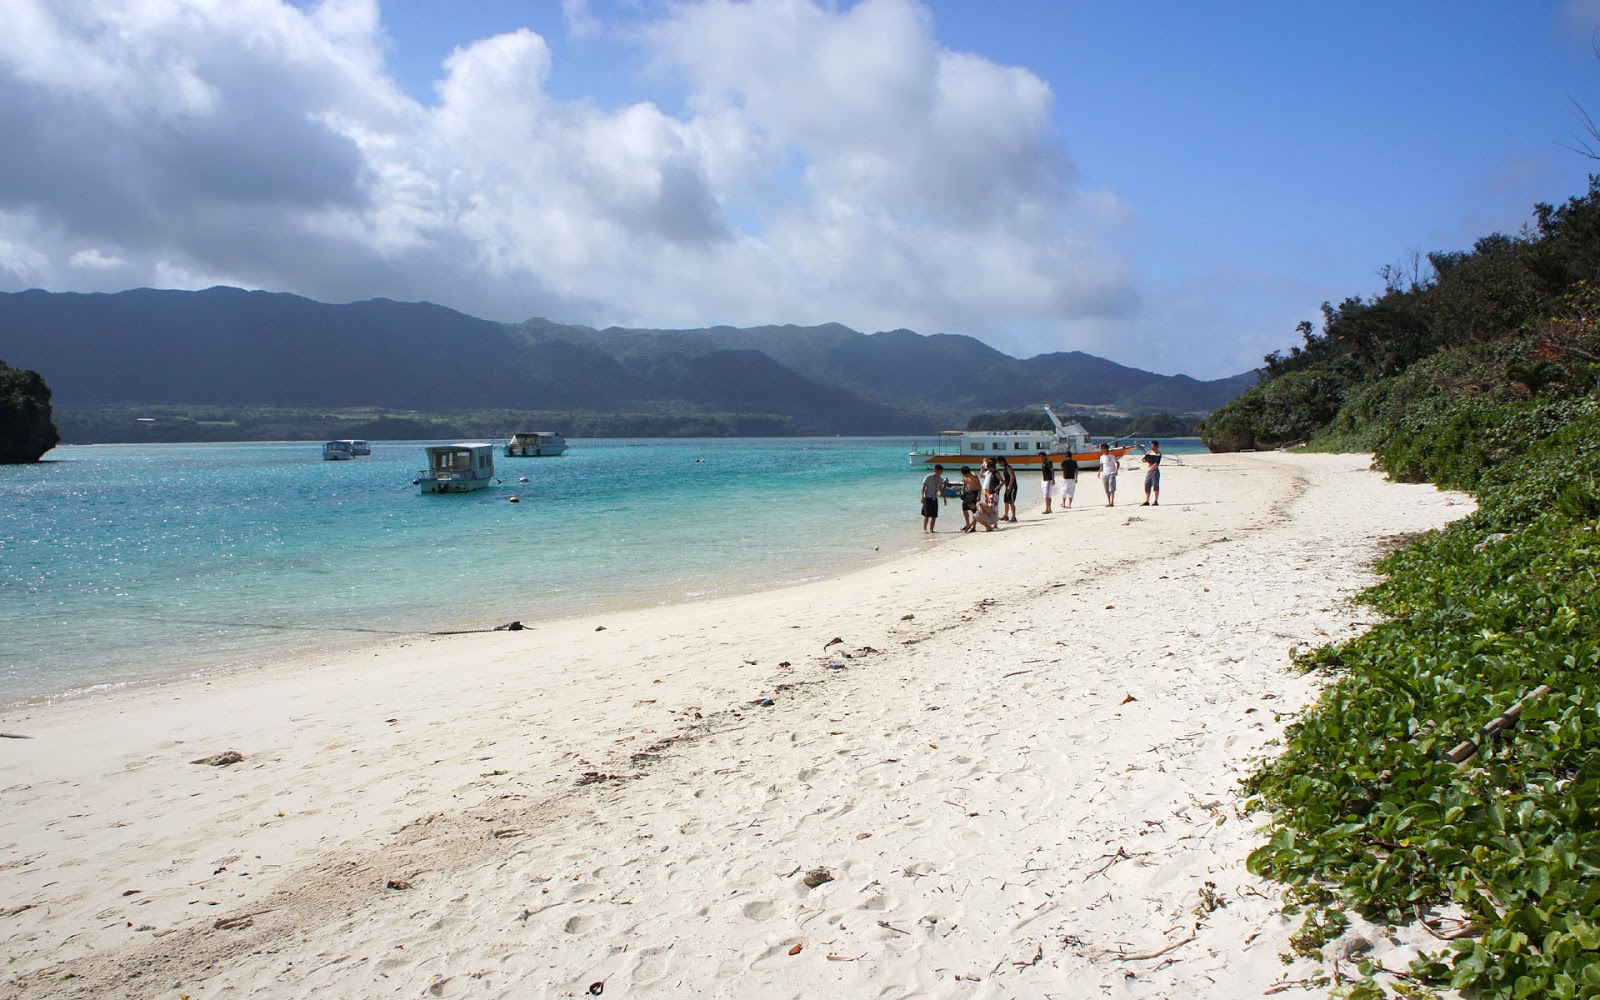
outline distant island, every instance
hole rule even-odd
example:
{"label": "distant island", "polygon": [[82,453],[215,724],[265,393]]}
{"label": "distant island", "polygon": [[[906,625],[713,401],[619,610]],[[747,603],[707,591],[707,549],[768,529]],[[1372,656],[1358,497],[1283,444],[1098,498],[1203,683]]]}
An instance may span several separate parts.
{"label": "distant island", "polygon": [[531,425],[558,427],[571,436],[746,436],[918,434],[965,426],[973,415],[1051,402],[1063,412],[1087,415],[1096,433],[1112,433],[1132,416],[1163,415],[1163,427],[1191,423],[1255,385],[1253,372],[1211,382],[1150,373],[1076,351],[1016,359],[967,336],[894,331],[866,334],[838,325],[673,330],[593,328],[535,319],[519,324],[493,323],[436,305],[379,299],[335,306],[285,294],[220,287],[200,291],[138,290],[108,294],[0,292],[0,356],[45,374],[55,391],[57,421],[65,441],[241,440],[331,437],[404,438],[496,435]]}

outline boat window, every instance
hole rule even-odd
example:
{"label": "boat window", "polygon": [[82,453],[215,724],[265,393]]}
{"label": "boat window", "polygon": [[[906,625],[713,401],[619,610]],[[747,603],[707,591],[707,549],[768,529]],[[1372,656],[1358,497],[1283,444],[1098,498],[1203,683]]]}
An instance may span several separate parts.
{"label": "boat window", "polygon": [[973,442],[971,445],[971,450],[976,452],[985,450],[985,445],[981,442]]}
{"label": "boat window", "polygon": [[1013,449],[1016,451],[1023,451],[1027,450],[1027,443],[1022,441],[1013,442]]}

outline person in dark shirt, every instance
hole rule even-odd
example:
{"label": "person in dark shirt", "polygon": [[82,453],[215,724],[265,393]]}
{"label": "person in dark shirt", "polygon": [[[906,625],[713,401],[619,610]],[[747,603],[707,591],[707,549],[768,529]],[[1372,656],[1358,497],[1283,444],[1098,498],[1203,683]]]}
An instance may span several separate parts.
{"label": "person in dark shirt", "polygon": [[1158,441],[1152,440],[1148,449],[1142,460],[1145,464],[1146,468],[1144,483],[1144,488],[1146,499],[1142,505],[1148,506],[1159,505],[1160,475],[1160,464],[1163,456],[1160,450]]}
{"label": "person in dark shirt", "polygon": [[1075,495],[1078,470],[1077,462],[1073,454],[1069,452],[1064,457],[1060,467],[1060,492],[1064,511],[1072,508]]}

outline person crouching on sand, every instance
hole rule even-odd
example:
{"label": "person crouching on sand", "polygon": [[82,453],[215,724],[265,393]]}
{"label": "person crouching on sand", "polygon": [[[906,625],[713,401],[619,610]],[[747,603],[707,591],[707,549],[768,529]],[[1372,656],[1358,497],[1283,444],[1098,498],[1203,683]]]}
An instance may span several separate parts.
{"label": "person crouching on sand", "polygon": [[1119,466],[1118,457],[1111,452],[1109,444],[1100,443],[1099,473],[1107,500],[1106,507],[1114,506],[1115,501],[1116,483]]}
{"label": "person crouching on sand", "polygon": [[975,528],[974,515],[976,514],[981,484],[978,477],[969,466],[962,466],[960,471],[962,482],[962,510],[964,522],[963,532],[972,532]]}
{"label": "person crouching on sand", "polygon": [[947,502],[944,497],[945,483],[942,464],[936,464],[931,473],[923,480],[921,492],[921,507],[924,532],[934,533],[940,502]]}

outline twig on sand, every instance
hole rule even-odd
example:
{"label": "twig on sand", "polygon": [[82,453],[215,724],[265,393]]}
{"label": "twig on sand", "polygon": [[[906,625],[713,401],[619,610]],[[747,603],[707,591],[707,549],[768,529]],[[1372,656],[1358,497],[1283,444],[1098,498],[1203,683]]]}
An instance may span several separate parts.
{"label": "twig on sand", "polygon": [[1025,968],[1033,966],[1039,963],[1042,959],[1042,945],[1036,945],[1036,953],[1031,960],[1023,961],[1013,961],[1012,964],[1019,968]]}
{"label": "twig on sand", "polygon": [[1111,956],[1118,961],[1139,961],[1151,959],[1164,955],[1194,940],[1197,936],[1196,930],[1184,938],[1156,951],[1142,954],[1130,955],[1117,955]]}
{"label": "twig on sand", "polygon": [[1096,875],[1101,874],[1120,861],[1139,857],[1148,856],[1150,852],[1138,852],[1134,854],[1130,854],[1120,845],[1115,853],[1101,855],[1101,859],[1111,859],[1085,877],[1084,882]]}
{"label": "twig on sand", "polygon": [[33,737],[28,735],[6,732],[0,732],[0,738],[15,739],[33,739]]}
{"label": "twig on sand", "polygon": [[1032,673],[1032,670],[1018,670],[1003,675],[1003,679],[1018,675]]}

